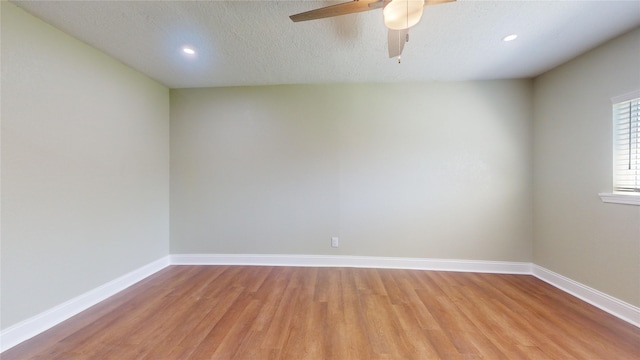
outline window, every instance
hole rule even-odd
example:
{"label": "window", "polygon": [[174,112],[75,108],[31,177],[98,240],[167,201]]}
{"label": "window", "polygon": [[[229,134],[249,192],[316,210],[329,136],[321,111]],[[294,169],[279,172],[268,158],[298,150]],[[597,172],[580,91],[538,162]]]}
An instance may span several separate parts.
{"label": "window", "polygon": [[613,185],[614,194],[600,194],[603,201],[640,205],[640,90],[635,92],[620,96],[612,99],[613,105],[613,150],[614,156],[613,160],[614,164],[613,174],[614,186]]}
{"label": "window", "polygon": [[625,192],[640,192],[640,97],[633,97],[613,104],[614,138],[614,191]]}

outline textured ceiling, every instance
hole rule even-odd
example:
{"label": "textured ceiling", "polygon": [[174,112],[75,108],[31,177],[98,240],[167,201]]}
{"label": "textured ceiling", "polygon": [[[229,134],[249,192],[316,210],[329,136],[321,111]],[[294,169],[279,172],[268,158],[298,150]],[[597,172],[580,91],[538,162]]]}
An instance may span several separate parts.
{"label": "textured ceiling", "polygon": [[[427,7],[421,21],[410,30],[410,42],[405,45],[401,64],[387,56],[387,36],[380,10],[294,24],[287,16],[344,1],[236,1],[12,1],[17,5],[38,17],[172,88],[251,85],[361,82],[387,82],[524,78],[536,76],[606,41],[640,25],[640,1],[529,1],[521,0],[499,1],[459,0],[453,3]],[[198,51],[194,57],[179,51],[185,45],[191,45]],[[511,32],[520,35],[517,40],[507,43],[500,40]]]}

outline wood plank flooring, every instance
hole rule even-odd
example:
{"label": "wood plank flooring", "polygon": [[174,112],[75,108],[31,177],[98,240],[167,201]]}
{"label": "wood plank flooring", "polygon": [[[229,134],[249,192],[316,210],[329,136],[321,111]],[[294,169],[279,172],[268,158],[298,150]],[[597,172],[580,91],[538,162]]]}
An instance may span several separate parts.
{"label": "wood plank flooring", "polygon": [[326,359],[640,359],[640,329],[622,321],[531,276],[380,269],[222,266],[171,266],[38,336],[2,353],[1,360],[21,359]]}

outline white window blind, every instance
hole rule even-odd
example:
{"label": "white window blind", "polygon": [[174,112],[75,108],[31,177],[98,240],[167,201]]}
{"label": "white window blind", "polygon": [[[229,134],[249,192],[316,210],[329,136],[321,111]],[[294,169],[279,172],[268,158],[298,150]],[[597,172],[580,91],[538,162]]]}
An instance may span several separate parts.
{"label": "white window blind", "polygon": [[614,144],[614,191],[623,192],[640,192],[640,91],[613,100]]}

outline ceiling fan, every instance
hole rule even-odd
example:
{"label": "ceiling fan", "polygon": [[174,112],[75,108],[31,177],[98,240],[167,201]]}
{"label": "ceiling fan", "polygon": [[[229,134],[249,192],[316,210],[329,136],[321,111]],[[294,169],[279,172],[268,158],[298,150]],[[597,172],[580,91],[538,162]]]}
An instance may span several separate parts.
{"label": "ceiling fan", "polygon": [[382,8],[383,12],[384,23],[388,30],[388,45],[389,57],[392,58],[401,55],[405,43],[408,42],[408,29],[418,23],[421,18],[424,6],[441,4],[455,1],[457,0],[354,0],[349,2],[337,4],[289,16],[295,22],[312,20],[362,12]]}

